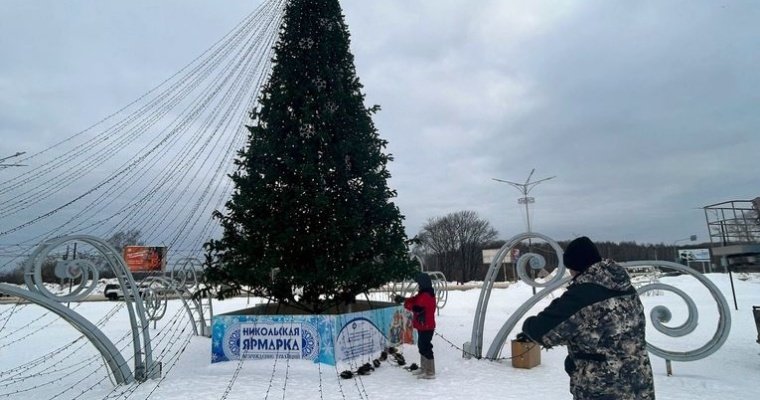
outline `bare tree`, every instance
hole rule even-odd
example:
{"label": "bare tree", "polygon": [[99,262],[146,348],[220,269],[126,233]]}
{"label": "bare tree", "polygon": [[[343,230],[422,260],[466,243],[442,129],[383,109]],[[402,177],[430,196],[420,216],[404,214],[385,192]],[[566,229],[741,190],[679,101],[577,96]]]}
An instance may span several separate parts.
{"label": "bare tree", "polygon": [[493,229],[488,221],[481,219],[475,211],[458,211],[442,217],[430,218],[418,236],[425,251],[429,254],[430,264],[434,269],[442,271],[447,276],[464,281],[475,279],[478,271],[482,266],[482,247],[497,237],[497,231]]}
{"label": "bare tree", "polygon": [[108,243],[121,253],[123,253],[124,247],[132,245],[140,246],[145,244],[140,240],[141,234],[140,230],[136,229],[131,229],[129,230],[116,232],[110,237],[105,241]]}

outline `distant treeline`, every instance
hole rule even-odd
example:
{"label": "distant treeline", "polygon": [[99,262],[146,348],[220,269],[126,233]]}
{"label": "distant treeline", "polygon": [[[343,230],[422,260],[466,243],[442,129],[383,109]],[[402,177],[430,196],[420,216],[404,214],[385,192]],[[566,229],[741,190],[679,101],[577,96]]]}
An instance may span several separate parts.
{"label": "distant treeline", "polygon": [[[455,251],[423,254],[426,271],[442,271],[449,280],[462,282],[472,280],[484,280],[489,266],[483,263],[482,250],[487,249],[497,249],[503,246],[506,241],[498,240],[469,250],[460,248]],[[598,241],[596,244],[603,258],[610,258],[620,262],[642,260],[657,260],[676,261],[678,249],[711,248],[711,243],[702,243],[676,246],[665,244],[650,244],[638,243],[634,241],[626,242]],[[530,252],[541,254],[546,260],[551,269],[558,264],[557,256],[545,241],[531,244],[530,250],[527,243],[522,243],[517,247],[521,255]],[[0,271],[0,282],[23,283],[23,270],[19,264],[16,268]],[[60,283],[53,273],[55,261],[51,259],[44,264],[42,271],[43,281],[47,282]],[[514,270],[500,271],[499,280],[514,279]],[[100,268],[100,278],[113,278],[111,271],[106,268]],[[570,240],[557,242],[562,248],[566,247]],[[80,254],[79,258],[88,258],[89,254]],[[100,266],[101,262],[96,261],[96,265]],[[718,265],[717,259],[712,262]]]}
{"label": "distant treeline", "polygon": [[[643,260],[654,260],[677,261],[677,253],[679,249],[711,248],[711,243],[702,243],[685,245],[653,244],[638,243],[634,241],[615,242],[609,241],[597,241],[596,244],[602,257],[612,259],[619,262]],[[457,258],[453,257],[445,257],[439,254],[426,254],[425,259],[426,271],[442,271],[449,280],[464,282],[462,267],[456,264],[461,264],[462,260],[455,263],[444,262]],[[527,243],[522,243],[517,247],[520,254],[532,252],[543,256],[551,270],[558,264],[557,256],[548,244],[544,242],[533,243],[529,247]],[[500,249],[506,242],[502,240],[491,242],[481,248],[477,257],[479,265],[472,276],[465,280],[484,280],[489,266],[483,263],[482,250],[487,249]],[[513,279],[513,271],[506,270],[507,277],[501,270],[498,280]],[[569,241],[570,240],[557,242],[564,250]]]}

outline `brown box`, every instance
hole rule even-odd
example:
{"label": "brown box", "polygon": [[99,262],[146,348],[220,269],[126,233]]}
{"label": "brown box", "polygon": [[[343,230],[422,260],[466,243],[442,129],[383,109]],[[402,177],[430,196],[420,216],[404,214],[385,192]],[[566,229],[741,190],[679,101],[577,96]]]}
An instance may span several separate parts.
{"label": "brown box", "polygon": [[512,339],[511,346],[512,366],[515,368],[519,368],[530,369],[536,366],[540,365],[541,360],[540,349],[540,345],[533,342],[520,342]]}

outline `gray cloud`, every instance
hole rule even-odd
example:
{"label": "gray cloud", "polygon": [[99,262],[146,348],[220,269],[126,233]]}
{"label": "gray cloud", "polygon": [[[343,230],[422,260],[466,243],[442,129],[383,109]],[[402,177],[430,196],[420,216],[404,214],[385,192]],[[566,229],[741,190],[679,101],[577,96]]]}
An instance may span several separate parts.
{"label": "gray cloud", "polygon": [[[420,6],[408,5],[404,11],[426,21],[386,37],[387,45],[373,44],[372,54],[356,53],[371,100],[373,88],[381,88],[382,104],[398,102],[399,92],[414,91],[402,108],[417,113],[397,123],[395,115],[382,115],[380,121],[388,136],[399,130],[418,138],[430,136],[426,145],[401,151],[394,173],[406,176],[399,181],[400,204],[409,217],[411,227],[423,224],[425,216],[462,209],[476,209],[493,222],[505,238],[523,230],[524,222],[514,189],[488,181],[492,177],[521,181],[532,167],[538,168],[538,178],[555,174],[559,177],[535,188],[535,228],[562,238],[584,233],[600,239],[672,242],[695,232],[707,240],[701,206],[728,199],[756,197],[760,192],[753,159],[760,142],[752,133],[760,121],[750,108],[757,103],[758,75],[757,30],[753,21],[760,10],[756,7],[722,7],[718,4],[576,2],[561,10],[543,13],[552,4],[518,4],[510,14],[513,3],[484,3],[477,12],[466,2],[447,2],[458,23]],[[357,5],[353,23],[355,43],[381,29],[380,17]],[[393,60],[393,67],[374,65],[370,60],[378,57]],[[418,191],[420,186],[430,186],[431,195]],[[398,135],[391,142],[411,140]],[[411,170],[417,171],[416,179],[409,179]],[[425,169],[414,158],[428,162]],[[425,38],[404,41],[404,36]],[[445,50],[431,52],[429,45]],[[437,34],[445,26],[447,34]],[[492,22],[503,17],[503,24]]]}

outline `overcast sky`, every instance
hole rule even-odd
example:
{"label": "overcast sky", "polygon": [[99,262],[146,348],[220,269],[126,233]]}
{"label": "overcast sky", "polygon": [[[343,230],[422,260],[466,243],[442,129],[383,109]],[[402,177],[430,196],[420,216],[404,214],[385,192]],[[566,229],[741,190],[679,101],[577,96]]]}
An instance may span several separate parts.
{"label": "overcast sky", "polygon": [[[525,230],[524,208],[517,204],[518,190],[490,178],[523,181],[533,167],[537,179],[556,176],[530,192],[536,201],[531,210],[533,229],[563,241],[582,234],[600,240],[672,243],[693,234],[708,241],[702,207],[716,202],[760,196],[760,111],[760,2],[671,1],[342,0],[359,75],[365,87],[368,103],[383,106],[375,121],[396,160],[389,167],[409,236],[416,234],[429,218],[461,210],[474,210],[492,223],[504,240]],[[76,133],[150,89],[210,46],[260,3],[256,0],[199,1],[182,0],[78,1],[2,0],[0,12],[0,158],[21,151],[34,152],[60,138]]]}

